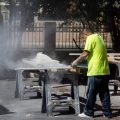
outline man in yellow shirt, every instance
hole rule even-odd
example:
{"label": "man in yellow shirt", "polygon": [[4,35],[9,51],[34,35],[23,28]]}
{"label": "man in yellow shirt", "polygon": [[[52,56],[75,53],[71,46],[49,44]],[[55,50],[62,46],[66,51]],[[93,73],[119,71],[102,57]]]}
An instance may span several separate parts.
{"label": "man in yellow shirt", "polygon": [[104,41],[100,35],[96,33],[92,33],[89,29],[85,29],[83,33],[85,38],[86,38],[86,42],[84,50],[80,56],[75,60],[71,64],[73,67],[80,63],[84,60],[86,59],[87,60],[88,68],[87,74],[88,78],[88,87],[86,97],[87,95],[87,101],[84,109],[84,113],[78,115],[78,116],[82,117],[91,118],[89,117],[94,117],[94,107],[96,100],[96,96],[99,92],[99,96],[102,103],[102,110],[105,117],[111,118],[112,116],[111,110],[110,107],[110,97],[108,85],[109,81],[109,74],[110,76],[109,66],[107,58],[107,52],[106,47]]}

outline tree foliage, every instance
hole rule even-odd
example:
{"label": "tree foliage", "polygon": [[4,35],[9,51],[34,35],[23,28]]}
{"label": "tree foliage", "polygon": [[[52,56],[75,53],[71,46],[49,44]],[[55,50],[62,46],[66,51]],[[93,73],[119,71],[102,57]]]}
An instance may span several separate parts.
{"label": "tree foliage", "polygon": [[[37,17],[41,20],[54,20],[75,21],[81,22],[85,25],[87,25],[94,30],[96,29],[99,30],[99,25],[101,25],[101,24],[105,26],[105,30],[111,32],[113,43],[113,47],[115,51],[120,51],[120,46],[119,48],[120,40],[120,1],[118,0],[3,0],[9,2],[10,5],[9,10],[10,8],[11,18],[10,16],[11,20],[12,21],[15,11],[16,11],[18,15],[20,12],[21,18],[20,16],[21,22],[21,28],[29,27],[33,24],[34,20],[34,16],[39,16]],[[15,2],[19,3],[19,6],[15,7]]]}

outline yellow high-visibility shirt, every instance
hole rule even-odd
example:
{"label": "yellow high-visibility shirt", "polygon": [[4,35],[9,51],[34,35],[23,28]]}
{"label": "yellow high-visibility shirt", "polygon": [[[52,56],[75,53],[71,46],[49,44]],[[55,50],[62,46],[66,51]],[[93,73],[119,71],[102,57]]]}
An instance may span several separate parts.
{"label": "yellow high-visibility shirt", "polygon": [[100,35],[98,34],[91,34],[93,35],[89,35],[87,38],[84,50],[86,50],[90,52],[87,58],[88,68],[87,76],[91,76],[102,75],[109,75],[110,73],[108,61],[107,56],[107,52],[106,47],[104,41]]}

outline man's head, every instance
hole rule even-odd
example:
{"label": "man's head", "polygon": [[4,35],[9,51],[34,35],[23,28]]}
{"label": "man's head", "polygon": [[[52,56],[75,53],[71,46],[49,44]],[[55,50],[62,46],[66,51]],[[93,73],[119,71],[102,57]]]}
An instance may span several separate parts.
{"label": "man's head", "polygon": [[85,28],[83,31],[83,35],[86,40],[87,36],[91,35],[92,34],[94,33],[88,28]]}

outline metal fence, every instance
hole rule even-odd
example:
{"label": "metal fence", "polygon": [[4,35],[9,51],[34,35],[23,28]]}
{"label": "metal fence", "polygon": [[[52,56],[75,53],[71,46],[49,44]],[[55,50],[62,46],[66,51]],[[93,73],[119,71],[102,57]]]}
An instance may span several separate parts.
{"label": "metal fence", "polygon": [[[9,40],[9,45],[16,48],[25,49],[29,50],[30,49],[40,50],[44,49],[44,31],[45,25],[44,27],[44,22],[37,22],[31,27],[25,29],[24,31],[20,32],[19,30],[19,26],[16,24],[11,26],[9,30],[9,37],[11,40],[10,42]],[[81,32],[83,28],[82,24],[78,23],[72,24],[70,25],[64,24],[61,22],[56,22],[56,36],[55,40],[56,40],[55,47],[57,51],[57,49],[66,50],[78,50],[78,46],[77,48],[73,40],[73,38],[75,39],[77,44],[80,48],[84,48],[85,41],[82,37],[82,36]],[[111,37],[109,32],[104,32],[104,28],[102,27],[101,26],[100,33],[103,37],[105,41],[107,48],[110,49],[112,48],[112,42]]]}
{"label": "metal fence", "polygon": [[[76,23],[74,24],[63,26],[61,28],[61,24],[57,24],[56,37],[56,48],[59,49],[78,49],[79,46],[79,48],[84,48],[85,42],[85,40],[84,40],[82,35],[83,25],[79,23]],[[104,29],[104,27],[102,26],[100,26],[100,33],[104,40],[108,49],[111,49],[112,47],[112,41],[111,36],[109,32],[105,32]],[[73,40],[73,38],[75,39],[76,43],[77,43],[78,47],[76,46]]]}

